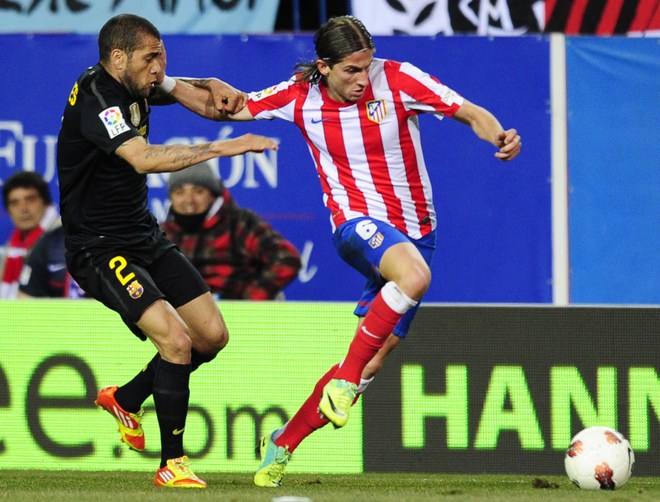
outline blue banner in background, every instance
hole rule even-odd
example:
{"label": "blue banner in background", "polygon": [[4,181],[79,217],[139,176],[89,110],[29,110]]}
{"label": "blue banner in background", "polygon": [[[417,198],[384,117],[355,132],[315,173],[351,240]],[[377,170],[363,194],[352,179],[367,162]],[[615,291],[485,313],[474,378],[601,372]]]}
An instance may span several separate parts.
{"label": "blue banner in background", "polygon": [[7,33],[25,32],[30,33],[85,33],[96,34],[106,20],[118,14],[130,13],[146,17],[164,34],[184,33],[191,34],[210,34],[271,33],[274,29],[279,0],[201,0],[195,1],[161,0],[77,1],[43,0],[19,1],[13,0],[6,2],[0,2],[0,32]]}
{"label": "blue banner in background", "polygon": [[[491,110],[507,128],[516,127],[524,138],[524,153],[511,164],[496,160],[493,146],[477,138],[469,128],[451,119],[439,121],[431,116],[420,116],[426,162],[432,180],[439,220],[438,247],[433,268],[433,282],[424,300],[430,302],[487,302],[548,303],[552,301],[550,180],[549,45],[546,38],[414,37],[376,38],[377,56],[413,62],[474,102]],[[205,120],[176,105],[153,109],[150,136],[151,143],[195,143],[254,132],[279,138],[281,145],[279,152],[219,159],[217,167],[239,204],[258,211],[301,250],[305,265],[300,277],[284,291],[289,300],[356,301],[364,279],[339,259],[332,245],[328,210],[322,204],[321,190],[308,150],[297,128],[286,122],[217,123]],[[0,37],[5,78],[0,81],[0,183],[19,169],[36,170],[47,178],[57,199],[54,149],[64,104],[79,73],[98,59],[95,35],[16,35]],[[298,60],[313,58],[312,36],[205,36],[175,35],[164,37],[168,50],[168,75],[217,76],[246,91],[261,89],[287,79]],[[167,205],[164,175],[150,177],[152,211],[162,219]],[[7,214],[0,214],[0,243],[7,240],[9,224]]]}
{"label": "blue banner in background", "polygon": [[569,153],[570,211],[569,215],[571,280],[571,303],[611,303],[660,304],[660,140],[660,45],[657,39],[607,38],[567,38],[567,53]]}

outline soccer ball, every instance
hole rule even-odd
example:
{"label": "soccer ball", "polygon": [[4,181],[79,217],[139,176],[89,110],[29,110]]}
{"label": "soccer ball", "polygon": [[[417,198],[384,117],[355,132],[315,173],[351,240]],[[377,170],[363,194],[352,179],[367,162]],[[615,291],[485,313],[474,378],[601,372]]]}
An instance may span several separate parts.
{"label": "soccer ball", "polygon": [[584,429],[573,437],[565,456],[565,470],[570,480],[580,488],[593,490],[597,489],[612,490],[622,487],[631,477],[634,463],[634,453],[628,440],[620,433],[612,428],[601,426],[595,426]]}

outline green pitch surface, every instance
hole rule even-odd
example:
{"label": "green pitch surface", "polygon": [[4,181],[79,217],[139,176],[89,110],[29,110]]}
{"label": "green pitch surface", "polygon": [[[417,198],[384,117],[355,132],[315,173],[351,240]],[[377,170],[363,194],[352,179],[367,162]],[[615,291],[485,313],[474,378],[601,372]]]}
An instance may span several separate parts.
{"label": "green pitch surface", "polygon": [[201,476],[210,484],[206,490],[185,490],[159,489],[152,486],[152,476],[142,472],[122,472],[24,471],[0,470],[0,499],[15,502],[65,501],[70,502],[85,502],[106,501],[119,502],[156,501],[189,501],[270,502],[278,497],[306,497],[314,502],[382,502],[461,501],[574,501],[605,500],[614,502],[633,501],[660,501],[660,477],[634,477],[622,489],[611,492],[578,490],[564,477],[502,475],[387,474],[326,475],[292,474],[286,477],[284,486],[277,489],[256,488],[252,485],[251,474],[211,474]]}

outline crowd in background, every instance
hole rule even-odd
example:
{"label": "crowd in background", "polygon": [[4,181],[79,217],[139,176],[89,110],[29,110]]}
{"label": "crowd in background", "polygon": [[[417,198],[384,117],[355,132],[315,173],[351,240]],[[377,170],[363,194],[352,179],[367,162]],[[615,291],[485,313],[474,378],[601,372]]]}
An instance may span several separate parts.
{"label": "crowd in background", "polygon": [[[295,246],[255,212],[247,208],[240,207],[223,183],[206,162],[187,170],[171,174],[168,185],[171,206],[166,221],[162,222],[162,228],[168,238],[176,244],[200,272],[216,299],[249,300],[281,300],[285,298],[284,290],[296,277],[301,267],[301,257]],[[67,271],[65,256],[64,234],[57,208],[54,204],[48,185],[39,173],[20,171],[9,178],[3,186],[3,205],[12,223],[12,231],[8,241],[0,246],[0,299],[26,298],[83,298],[85,293]]]}

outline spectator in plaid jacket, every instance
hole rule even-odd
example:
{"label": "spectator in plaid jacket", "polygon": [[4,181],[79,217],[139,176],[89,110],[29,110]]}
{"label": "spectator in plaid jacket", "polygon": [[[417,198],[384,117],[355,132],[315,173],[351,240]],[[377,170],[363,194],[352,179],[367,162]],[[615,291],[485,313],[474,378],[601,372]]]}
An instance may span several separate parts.
{"label": "spectator in plaid jacket", "polygon": [[274,229],[257,214],[251,210],[239,207],[206,161],[184,170],[173,173],[169,177],[168,188],[171,205],[168,216],[162,227],[168,238],[177,245],[199,271],[215,296],[224,299],[240,299],[263,300],[283,298],[282,290],[295,279],[301,266],[300,255],[295,246]]}

